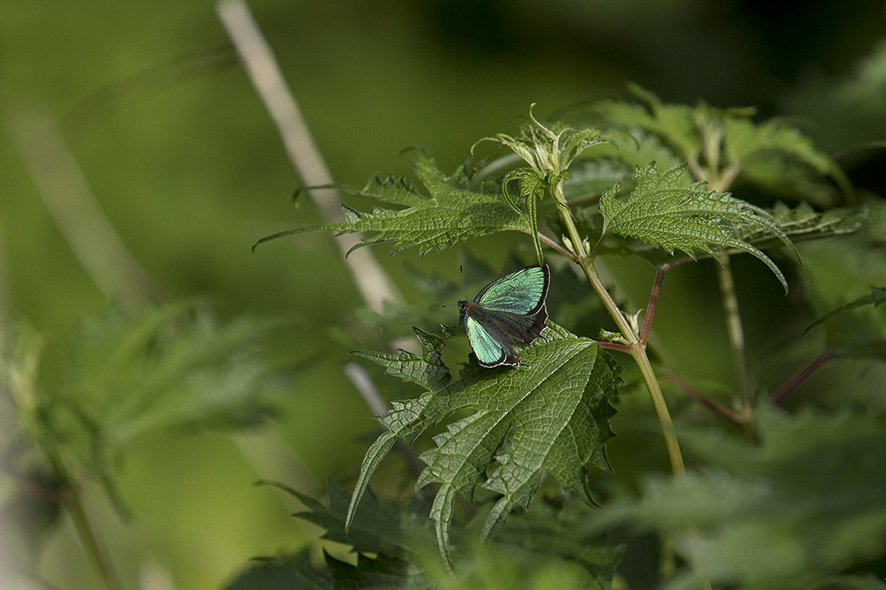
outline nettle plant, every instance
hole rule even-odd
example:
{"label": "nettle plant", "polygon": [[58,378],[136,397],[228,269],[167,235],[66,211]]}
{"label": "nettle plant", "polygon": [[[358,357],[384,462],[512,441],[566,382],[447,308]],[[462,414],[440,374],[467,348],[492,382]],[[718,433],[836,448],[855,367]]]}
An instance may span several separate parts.
{"label": "nettle plant", "polygon": [[[778,248],[791,265],[800,262],[796,243],[862,234],[871,210],[855,206],[851,187],[831,158],[794,129],[775,120],[756,124],[748,110],[666,104],[636,88],[637,102],[607,101],[586,110],[583,123],[541,122],[532,111],[517,135],[500,134],[478,141],[503,145],[511,154],[445,175],[425,153],[414,154],[416,181],[374,178],[364,189],[344,189],[375,204],[368,212],[345,207],[345,222],[301,227],[260,241],[316,230],[363,233],[362,246],[392,242],[391,254],[415,246],[421,254],[453,247],[475,238],[507,231],[525,232],[535,257],[522,263],[552,266],[551,293],[573,268],[611,320],[614,329],[579,336],[560,324],[554,308],[539,339],[517,346],[520,363],[486,368],[472,355],[455,374],[442,360],[452,327],[437,334],[415,327],[421,352],[354,352],[404,382],[403,400],[377,418],[384,429],[366,453],[352,495],[330,482],[328,507],[285,486],[309,507],[301,516],[327,529],[326,538],[349,545],[359,554],[355,565],[326,556],[327,569],[315,570],[305,555],[263,559],[230,585],[238,590],[270,583],[309,583],[310,587],[612,587],[700,587],[883,587],[864,569],[881,560],[886,542],[886,478],[882,478],[886,447],[882,412],[832,413],[803,409],[791,414],[775,406],[824,360],[818,359],[775,395],[756,390],[749,375],[731,257],[748,253],[765,265],[787,294],[789,281],[764,249]],[[650,349],[649,337],[664,277],[670,268],[713,257],[724,306],[731,348],[740,376],[730,404],[702,395],[671,374]],[[608,453],[616,407],[642,416],[646,405],[624,391],[647,391],[662,438],[648,436],[648,420],[637,431],[636,458],[666,452],[672,475],[642,462],[623,477],[613,473]],[[401,501],[380,499],[369,492],[370,479],[399,439],[408,447],[425,445],[415,494]],[[641,257],[657,270],[646,306],[637,310],[621,305],[600,273],[603,255]],[[735,184],[769,194],[805,196],[797,206],[759,207],[729,193]],[[661,387],[666,377],[679,385],[676,402],[690,419],[676,427]],[[882,303],[883,289],[875,289],[822,322]],[[882,335],[861,347],[830,348],[827,359],[883,348]],[[685,437],[694,453],[690,470],[680,446]]]}

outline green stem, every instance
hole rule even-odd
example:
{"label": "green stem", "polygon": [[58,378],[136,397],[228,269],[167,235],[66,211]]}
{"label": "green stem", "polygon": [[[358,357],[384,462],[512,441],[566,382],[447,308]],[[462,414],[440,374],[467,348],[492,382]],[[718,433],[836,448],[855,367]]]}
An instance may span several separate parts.
{"label": "green stem", "polygon": [[632,345],[638,342],[638,337],[631,328],[629,323],[599,278],[593,264],[593,260],[587,252],[583,241],[573,220],[572,214],[563,192],[562,181],[554,185],[552,193],[565,225],[576,256],[576,260],[609,313],[616,323],[624,338]]}
{"label": "green stem", "polygon": [[557,183],[552,192],[574,248],[577,261],[597,294],[610,314],[628,345],[628,352],[636,362],[649,392],[658,418],[660,422],[673,472],[677,476],[685,474],[685,467],[673,423],[659,385],[646,352],[645,342],[641,342],[638,336],[601,281],[593,264],[593,260],[585,250],[583,241],[580,237],[564,195],[561,183]]}
{"label": "green stem", "polygon": [[724,310],[734,369],[738,383],[739,395],[735,405],[740,409],[739,414],[749,419],[753,406],[752,394],[746,359],[746,347],[737,296],[731,270],[730,257],[723,253],[719,257],[720,263],[718,267],[718,278]]}
{"label": "green stem", "polygon": [[62,496],[64,505],[72,519],[74,526],[86,552],[91,558],[107,590],[120,590],[121,587],[117,579],[110,562],[99,544],[98,538],[89,520],[75,481],[68,470],[54,445],[43,436],[41,444],[49,460],[50,464],[63,484],[65,491]]}
{"label": "green stem", "polygon": [[[571,211],[565,197],[561,180],[554,185],[551,192],[568,232],[575,254],[575,260],[581,267],[588,280],[610,314],[628,345],[625,350],[636,362],[651,397],[661,427],[672,469],[675,477],[682,477],[685,473],[685,466],[673,422],[646,351],[646,341],[640,339],[599,278],[593,263],[596,250],[589,255],[575,225]],[[711,589],[710,583],[705,580],[700,563],[694,551],[690,551],[690,558],[693,570],[703,581],[702,585],[705,590]],[[695,527],[689,526],[686,530],[691,542],[698,538],[698,533]]]}
{"label": "green stem", "polygon": [[685,474],[685,466],[673,423],[661,390],[653,370],[644,346],[637,344],[630,353],[636,362],[648,389],[661,426],[673,472],[678,477]]}

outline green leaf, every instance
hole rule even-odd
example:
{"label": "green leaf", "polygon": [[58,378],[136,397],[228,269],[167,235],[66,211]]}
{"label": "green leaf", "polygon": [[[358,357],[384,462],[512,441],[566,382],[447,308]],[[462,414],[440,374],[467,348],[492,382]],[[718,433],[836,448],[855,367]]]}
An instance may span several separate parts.
{"label": "green leaf", "polygon": [[[821,212],[816,211],[807,203],[802,203],[792,209],[779,200],[770,212],[776,224],[784,234],[796,242],[854,233],[862,228],[870,211],[865,207],[853,208],[839,208]],[[758,247],[764,247],[776,244],[779,240],[767,227],[752,223],[737,229],[736,236]]]}
{"label": "green leaf", "polygon": [[[527,507],[546,472],[589,504],[594,503],[585,485],[589,468],[609,469],[604,444],[612,435],[607,422],[615,411],[608,402],[615,392],[618,379],[614,361],[591,340],[577,337],[550,322],[541,339],[520,351],[525,367],[487,370],[473,363],[465,368],[457,381],[407,402],[394,402],[393,409],[379,418],[383,425],[410,445],[423,433],[454,412],[469,410],[474,412],[448,425],[445,432],[434,437],[435,447],[420,457],[428,465],[416,485],[440,484],[432,511],[441,553],[449,563],[448,529],[452,516],[452,506],[456,494],[472,501],[478,485],[503,495],[489,525],[493,528],[499,526],[514,506]],[[384,366],[396,366],[400,361],[399,355],[378,355],[370,359]],[[370,462],[364,461],[360,482],[366,481],[377,463],[374,457]],[[363,491],[357,488],[355,498]]]}
{"label": "green leaf", "polygon": [[139,436],[164,430],[215,427],[240,427],[259,424],[268,416],[270,408],[261,397],[272,385],[264,365],[257,355],[257,339],[263,336],[268,324],[250,320],[240,320],[221,326],[208,308],[189,310],[190,304],[152,310],[138,316],[128,316],[117,310],[107,317],[87,321],[78,339],[71,346],[71,361],[60,405],[75,404],[79,412],[103,430],[103,435],[110,446],[124,445]]}
{"label": "green leaf", "polygon": [[[718,109],[702,102],[695,106],[662,103],[653,93],[634,85],[629,90],[640,102],[610,101],[599,102],[592,111],[606,123],[606,130],[628,130],[636,140],[635,147],[619,140],[621,155],[611,150],[599,152],[606,157],[615,157],[637,166],[644,166],[650,161],[657,161],[668,170],[679,162],[691,162],[696,180],[727,181],[717,188],[727,189],[736,178],[756,185],[770,192],[827,204],[833,201],[833,188],[822,180],[830,174],[846,196],[852,198],[852,188],[845,176],[828,154],[814,148],[812,142],[797,130],[775,119],[758,124],[751,120],[755,109],[745,108]],[[650,138],[658,138],[658,144]]]}
{"label": "green leaf", "polygon": [[294,515],[317,525],[326,531],[322,538],[349,545],[359,552],[379,553],[407,561],[420,563],[434,554],[434,542],[426,520],[417,518],[419,510],[427,508],[421,497],[414,498],[412,506],[402,506],[389,501],[380,501],[370,492],[366,494],[359,506],[352,526],[346,527],[349,510],[350,494],[331,479],[327,483],[329,505],[325,506],[319,501],[278,482],[259,482],[274,486],[292,495],[305,505],[307,510]]}
{"label": "green leaf", "polygon": [[396,435],[389,431],[385,431],[372,444],[364,457],[354,492],[350,500],[345,520],[345,531],[349,532],[364,494],[368,487],[370,477],[376,471],[382,460],[392,448],[396,441]]}
{"label": "green leaf", "polygon": [[346,221],[301,227],[262,238],[253,247],[265,242],[288,236],[315,231],[334,231],[340,234],[367,232],[372,235],[363,238],[356,248],[392,241],[391,255],[410,247],[418,247],[420,256],[432,251],[441,251],[463,241],[504,231],[531,231],[526,218],[513,208],[502,196],[496,183],[488,183],[471,188],[472,177],[465,167],[448,176],[442,173],[433,160],[420,153],[415,158],[415,173],[427,196],[404,180],[373,178],[363,190],[347,187],[339,187],[343,192],[368,198],[378,204],[371,211],[361,212],[347,208]]}
{"label": "green leaf", "polygon": [[330,573],[317,571],[311,566],[309,552],[304,551],[296,555],[276,557],[254,558],[253,563],[249,568],[237,575],[235,579],[225,586],[226,590],[332,590],[336,587]]}
{"label": "green leaf", "polygon": [[737,236],[740,229],[748,225],[766,229],[796,253],[791,242],[778,226],[770,213],[724,193],[706,190],[704,183],[695,183],[688,186],[681,181],[682,168],[675,168],[660,174],[654,163],[636,170],[634,177],[635,188],[627,200],[617,198],[619,187],[606,191],[601,198],[600,210],[604,218],[603,233],[632,237],[666,250],[671,254],[676,248],[695,258],[697,249],[716,257],[715,247],[721,250],[730,248],[749,253],[764,262],[777,277],[787,293],[787,282],[775,263],[761,251]]}
{"label": "green leaf", "polygon": [[[676,159],[683,162],[697,159],[702,150],[699,130],[693,108],[686,105],[663,104],[654,94],[632,84],[629,89],[641,102],[633,103],[625,101],[602,101],[594,106],[594,110],[610,123],[633,132],[637,129],[656,137],[676,155]],[[637,165],[645,165],[647,162],[637,162]]]}
{"label": "green leaf", "polygon": [[[817,177],[832,175],[844,192],[851,193],[851,188],[836,164],[828,154],[814,148],[812,141],[797,130],[776,119],[757,124],[746,118],[725,117],[723,123],[725,132],[723,150],[726,163],[740,170],[740,179],[778,192],[787,191],[807,199],[813,199],[820,203],[829,203],[832,199],[828,188],[813,180]],[[801,192],[796,189],[806,189]]]}
{"label": "green leaf", "polygon": [[399,350],[396,356],[396,360],[392,360],[390,354],[373,351],[352,351],[351,354],[382,364],[386,369],[386,374],[396,376],[407,382],[415,383],[429,390],[437,390],[448,384],[452,377],[449,370],[442,361],[442,351],[446,340],[454,333],[451,328],[444,326],[444,333],[442,337],[430,334],[413,326],[414,331],[422,348],[422,354],[418,355],[404,350]]}

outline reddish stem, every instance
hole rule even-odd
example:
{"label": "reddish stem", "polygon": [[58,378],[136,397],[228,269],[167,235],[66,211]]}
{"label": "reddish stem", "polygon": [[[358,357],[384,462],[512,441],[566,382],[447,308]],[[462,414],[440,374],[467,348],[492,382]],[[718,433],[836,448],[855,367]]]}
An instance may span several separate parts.
{"label": "reddish stem", "polygon": [[830,351],[825,351],[814,360],[795,376],[791,380],[786,383],[772,396],[772,404],[778,404],[825,363],[835,357],[836,355]]}
{"label": "reddish stem", "polygon": [[730,409],[707,398],[687,384],[671,373],[667,373],[663,376],[674,384],[695,400],[725,418],[737,424],[746,422],[745,418]]}
{"label": "reddish stem", "polygon": [[640,342],[645,345],[647,341],[651,325],[665,272],[668,270],[669,266],[664,266],[658,267],[655,279],[644,316],[644,321],[640,336]]}
{"label": "reddish stem", "polygon": [[593,341],[598,344],[603,348],[612,350],[616,350],[627,353],[631,352],[632,348],[631,346],[609,342],[601,341]]}

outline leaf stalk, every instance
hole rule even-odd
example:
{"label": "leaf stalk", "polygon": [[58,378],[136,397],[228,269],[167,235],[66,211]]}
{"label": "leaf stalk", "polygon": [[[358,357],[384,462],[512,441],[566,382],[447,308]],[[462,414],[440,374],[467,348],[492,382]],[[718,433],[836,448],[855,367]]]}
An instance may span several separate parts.
{"label": "leaf stalk", "polygon": [[57,449],[45,433],[40,438],[40,443],[47,457],[52,468],[66,490],[62,495],[62,501],[71,518],[78,536],[83,544],[86,552],[92,560],[107,590],[120,590],[121,586],[90,522],[88,517],[75,481],[64,463]]}

